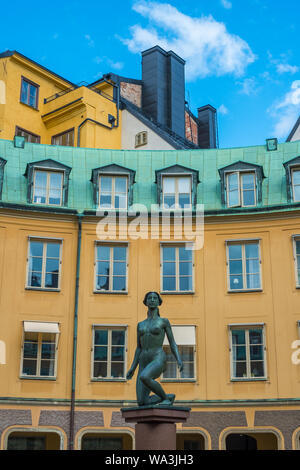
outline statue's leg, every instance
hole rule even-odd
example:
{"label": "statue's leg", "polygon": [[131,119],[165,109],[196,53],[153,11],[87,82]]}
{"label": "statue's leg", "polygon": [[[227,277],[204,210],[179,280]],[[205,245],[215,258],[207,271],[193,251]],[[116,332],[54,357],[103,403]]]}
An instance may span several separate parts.
{"label": "statue's leg", "polygon": [[140,378],[140,373],[137,378],[136,385],[136,392],[138,404],[139,406],[143,406],[149,404],[149,399],[150,389],[144,385]]}
{"label": "statue's leg", "polygon": [[159,377],[161,373],[163,368],[163,364],[158,360],[154,360],[146,366],[143,370],[140,375],[140,379],[143,384],[158,397],[150,397],[151,404],[158,403],[163,401],[168,400],[167,396],[159,382],[153,380]]}

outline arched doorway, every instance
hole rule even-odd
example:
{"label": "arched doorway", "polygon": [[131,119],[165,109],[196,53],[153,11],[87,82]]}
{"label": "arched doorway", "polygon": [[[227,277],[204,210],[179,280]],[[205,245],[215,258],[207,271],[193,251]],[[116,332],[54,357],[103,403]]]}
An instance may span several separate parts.
{"label": "arched doorway", "polygon": [[251,432],[247,433],[232,433],[227,435],[226,440],[226,450],[278,450],[278,441],[277,437],[275,433],[267,432]]}

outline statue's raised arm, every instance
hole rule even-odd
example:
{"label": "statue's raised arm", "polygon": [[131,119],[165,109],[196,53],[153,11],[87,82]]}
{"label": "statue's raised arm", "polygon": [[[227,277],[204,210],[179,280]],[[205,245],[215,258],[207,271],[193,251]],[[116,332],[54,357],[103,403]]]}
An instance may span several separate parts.
{"label": "statue's raised arm", "polygon": [[[165,335],[167,335],[171,350],[178,364],[179,370],[182,371],[183,366],[173,334],[169,320],[160,316],[158,307],[162,304],[162,300],[160,296],[157,292],[148,292],[145,296],[143,303],[148,307],[147,318],[138,324],[137,329],[137,345],[133,361],[131,366],[127,373],[126,379],[131,379],[138,365],[139,367],[138,375],[136,384],[137,400],[139,406],[152,405],[163,405],[172,406],[175,398],[175,394],[166,394],[159,382],[155,381],[162,373],[166,367],[166,355],[163,349],[163,343]],[[150,395],[151,391],[154,394]]]}

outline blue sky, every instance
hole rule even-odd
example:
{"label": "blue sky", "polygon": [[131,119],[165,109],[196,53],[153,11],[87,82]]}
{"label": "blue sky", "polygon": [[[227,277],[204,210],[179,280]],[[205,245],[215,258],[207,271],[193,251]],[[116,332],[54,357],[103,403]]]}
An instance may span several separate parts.
{"label": "blue sky", "polygon": [[218,109],[219,143],[221,148],[264,144],[266,138],[277,137],[281,142],[285,140],[300,113],[300,56],[298,23],[300,16],[300,0],[188,0],[152,1],[126,0],[114,2],[94,1],[85,2],[52,0],[51,5],[44,2],[30,1],[30,8],[24,8],[24,2],[14,0],[13,5],[3,4],[1,10],[0,51],[16,50],[75,83],[83,81],[93,82],[104,73],[113,72],[132,78],[141,78],[141,51],[158,44],[165,49],[172,50],[186,60],[186,98],[189,102],[191,110],[196,114],[197,108],[209,103]]}

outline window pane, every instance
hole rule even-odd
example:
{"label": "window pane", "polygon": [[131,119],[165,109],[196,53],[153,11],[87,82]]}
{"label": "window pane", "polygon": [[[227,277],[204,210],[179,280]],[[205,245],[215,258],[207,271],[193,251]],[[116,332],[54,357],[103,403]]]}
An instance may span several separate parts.
{"label": "window pane", "polygon": [[109,290],[109,277],[107,276],[108,277],[101,276],[97,276],[97,287],[96,285],[97,290]]}
{"label": "window pane", "polygon": [[55,350],[56,346],[55,343],[53,343],[43,342],[42,345],[41,355],[42,359],[54,359],[55,357]]}
{"label": "window pane", "polygon": [[234,275],[230,276],[230,288],[231,290],[238,289],[243,289],[243,280],[242,275]]}
{"label": "window pane", "polygon": [[191,276],[192,274],[192,263],[188,262],[180,262],[179,265],[179,274],[182,275],[187,275]]}
{"label": "window pane", "polygon": [[232,343],[235,344],[240,345],[244,345],[245,343],[245,331],[243,330],[232,330]]}
{"label": "window pane", "polygon": [[296,185],[300,184],[300,171],[293,171],[292,174],[293,184],[297,184]]}
{"label": "window pane", "polygon": [[255,185],[255,181],[254,174],[242,174],[242,185],[244,190],[247,190],[254,189]]}
{"label": "window pane", "polygon": [[194,364],[191,362],[187,362],[189,363],[183,363],[183,370],[181,373],[181,378],[185,378],[185,379],[189,378],[193,378],[194,376]]}
{"label": "window pane", "polygon": [[97,249],[97,259],[100,260],[110,260],[110,247],[108,246],[98,246]]}
{"label": "window pane", "polygon": [[49,191],[49,204],[56,205],[60,205],[61,203],[61,190],[51,189]]}
{"label": "window pane", "polygon": [[247,275],[247,288],[251,289],[260,288],[260,276],[259,274],[255,274],[253,275]]}
{"label": "window pane", "polygon": [[114,346],[112,346],[111,351],[111,360],[115,362],[115,361],[118,362],[124,361],[124,347]]}
{"label": "window pane", "polygon": [[94,360],[101,361],[107,361],[107,356],[108,348],[105,346],[95,346],[94,349]]}
{"label": "window pane", "polygon": [[233,191],[237,190],[239,186],[239,182],[238,180],[239,178],[238,173],[232,173],[227,176],[228,188],[229,191]]}
{"label": "window pane", "polygon": [[33,272],[29,271],[28,278],[28,285],[34,287],[41,287],[42,279],[42,273],[38,272]]}
{"label": "window pane", "polygon": [[115,208],[123,209],[127,208],[127,195],[115,195]]}
{"label": "window pane", "polygon": [[243,346],[233,345],[232,354],[233,352],[233,360],[235,361],[246,360],[246,347],[242,345]]}
{"label": "window pane", "polygon": [[101,194],[100,199],[100,206],[106,208],[110,208],[112,204],[111,201],[111,195],[105,195]]}
{"label": "window pane", "polygon": [[300,241],[296,241],[296,253],[299,254],[300,254]]}
{"label": "window pane", "polygon": [[246,260],[246,272],[249,273],[259,273],[260,269],[259,268],[259,260],[257,259],[248,259],[250,260]]}
{"label": "window pane", "polygon": [[178,198],[178,203],[180,208],[185,208],[186,206],[190,206],[191,202],[190,198],[190,194],[180,194]]}
{"label": "window pane", "polygon": [[166,291],[175,291],[176,289],[176,281],[175,277],[165,277],[164,275],[163,280],[163,290]]}
{"label": "window pane", "polygon": [[38,187],[46,187],[47,181],[47,172],[45,171],[35,171],[35,186]]}
{"label": "window pane", "polygon": [[59,269],[59,259],[52,258],[48,258],[46,261],[46,271],[47,273],[51,273],[55,272],[58,273]]}
{"label": "window pane", "polygon": [[103,261],[101,262],[97,262],[97,274],[100,275],[109,275],[110,269],[110,263],[107,261]]}
{"label": "window pane", "polygon": [[163,189],[164,193],[171,194],[175,194],[175,178],[171,177],[164,177],[163,180]]}
{"label": "window pane", "polygon": [[192,258],[193,250],[186,249],[185,247],[179,247],[179,260],[182,261],[192,261]]}
{"label": "window pane", "polygon": [[118,260],[126,261],[126,247],[113,247],[113,256],[115,261]]}
{"label": "window pane", "polygon": [[41,364],[40,375],[43,376],[54,376],[54,370],[55,362],[52,360],[41,360]]}
{"label": "window pane", "polygon": [[31,257],[29,261],[29,262],[30,271],[36,271],[40,272],[42,271],[42,267],[43,261],[41,257]]}
{"label": "window pane", "polygon": [[58,269],[56,274],[55,272],[52,273],[47,273],[45,277],[45,287],[48,288],[58,288],[58,282],[59,278]]}
{"label": "window pane", "polygon": [[25,341],[24,344],[24,358],[37,358],[38,345],[37,342],[29,342]]}
{"label": "window pane", "polygon": [[193,361],[194,357],[194,346],[179,346],[179,350],[182,361]]}
{"label": "window pane", "polygon": [[163,275],[170,275],[175,276],[176,272],[176,266],[175,262],[164,262],[163,265]]}
{"label": "window pane", "polygon": [[167,362],[167,364],[165,372],[163,373],[163,377],[166,378],[176,378],[177,370],[177,364],[174,362],[171,363]]}
{"label": "window pane", "polygon": [[296,201],[300,201],[300,185],[296,185],[298,186],[294,186],[294,200]]}
{"label": "window pane", "polygon": [[242,274],[243,271],[242,266],[242,260],[232,260],[234,261],[229,261],[229,266],[230,274]]}
{"label": "window pane", "polygon": [[47,252],[46,254],[48,258],[59,258],[60,256],[60,244],[58,243],[47,243]]}
{"label": "window pane", "polygon": [[55,172],[51,172],[50,175],[50,188],[53,189],[61,189],[62,185],[62,173]]}
{"label": "window pane", "polygon": [[255,205],[255,193],[254,191],[250,191],[246,190],[248,191],[243,191],[243,206],[251,206]]}
{"label": "window pane", "polygon": [[228,245],[229,259],[242,259],[242,247],[241,245],[233,244],[232,245]]}
{"label": "window pane", "polygon": [[247,243],[245,246],[246,258],[258,258],[259,256],[258,245],[257,243],[253,244]]}
{"label": "window pane", "polygon": [[31,85],[29,87],[29,105],[33,107],[36,107],[37,103],[36,104],[37,92],[37,88],[35,86]]}
{"label": "window pane", "polygon": [[127,177],[116,177],[115,180],[115,192],[118,193],[126,193],[127,191]]}
{"label": "window pane", "polygon": [[265,373],[264,372],[264,362],[262,361],[254,361],[256,362],[251,362],[251,375],[254,377],[264,377]]}
{"label": "window pane", "polygon": [[256,346],[250,346],[250,358],[252,361],[255,360],[263,360],[263,345],[258,345]]}
{"label": "window pane", "polygon": [[117,277],[113,276],[113,290],[118,291],[125,291],[126,289],[126,277]]}
{"label": "window pane", "polygon": [[180,291],[191,291],[192,289],[192,278],[191,276],[183,277],[180,276],[179,281],[179,287]]}
{"label": "window pane", "polygon": [[191,189],[191,178],[189,177],[179,177],[178,180],[178,192],[181,193],[190,193]]}
{"label": "window pane", "polygon": [[238,206],[240,204],[239,199],[239,191],[237,190],[232,191],[228,192],[228,206]]}
{"label": "window pane", "polygon": [[34,195],[33,202],[39,204],[45,204],[46,202],[46,188],[40,188],[36,187],[35,190]]}
{"label": "window pane", "polygon": [[164,247],[163,250],[163,260],[166,261],[175,261],[175,247]]}
{"label": "window pane", "polygon": [[164,199],[164,207],[169,208],[170,208],[174,206],[175,206],[175,196],[171,196],[167,195],[167,197],[165,194]]}
{"label": "window pane", "polygon": [[126,275],[126,263],[124,262],[114,262],[113,265],[113,274],[116,275]]}
{"label": "window pane", "polygon": [[22,80],[21,96],[21,100],[23,103],[27,103],[28,92],[29,88],[29,83],[24,80]]}
{"label": "window pane", "polygon": [[103,191],[107,192],[111,192],[112,190],[112,179],[113,178],[109,177],[102,176],[100,179],[100,188],[101,192]]}
{"label": "window pane", "polygon": [[112,330],[112,344],[115,345],[124,345],[125,343],[125,331],[123,330]]}
{"label": "window pane", "polygon": [[106,378],[107,376],[107,363],[105,362],[95,362],[94,365],[94,377],[102,378]]}
{"label": "window pane", "polygon": [[108,343],[108,331],[106,330],[97,330],[96,328],[95,332],[94,341],[95,344],[102,345],[107,345]]}
{"label": "window pane", "polygon": [[24,359],[23,364],[23,369],[22,374],[25,375],[36,375],[37,371],[37,361],[35,360]]}
{"label": "window pane", "polygon": [[249,338],[250,344],[262,344],[263,342],[263,333],[262,329],[250,329],[249,332]]}
{"label": "window pane", "polygon": [[124,364],[122,363],[112,363],[111,366],[111,377],[121,378],[124,377]]}
{"label": "window pane", "polygon": [[246,366],[246,362],[242,361],[240,362],[233,362],[233,377],[239,378],[242,377],[246,377],[247,375]]}

